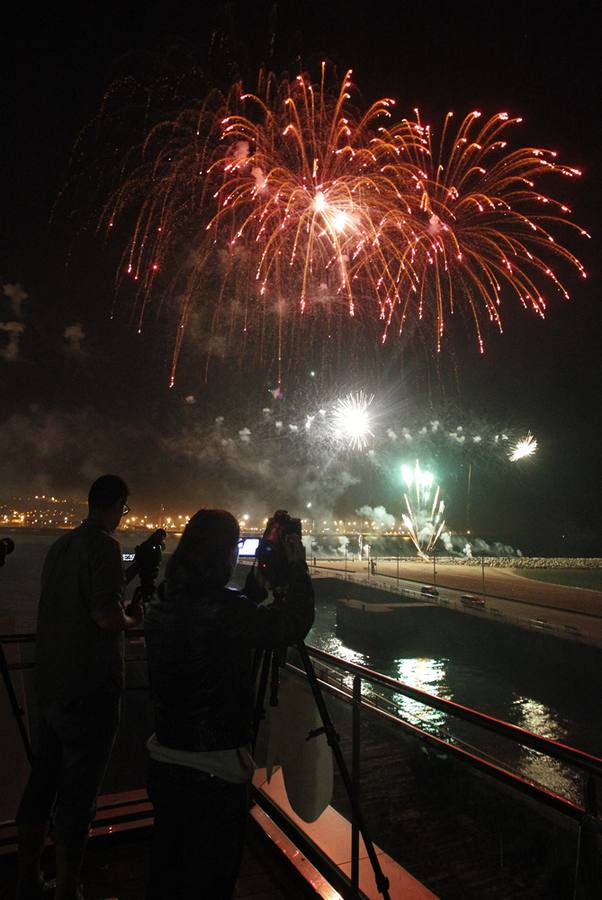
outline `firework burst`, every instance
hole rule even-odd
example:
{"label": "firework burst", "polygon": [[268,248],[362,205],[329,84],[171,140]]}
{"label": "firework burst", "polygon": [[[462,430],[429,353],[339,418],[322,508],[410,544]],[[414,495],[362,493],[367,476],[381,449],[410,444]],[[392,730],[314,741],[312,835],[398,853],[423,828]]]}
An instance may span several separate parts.
{"label": "firework burst", "polygon": [[361,276],[376,280],[386,263],[386,254],[378,248],[382,236],[381,223],[395,204],[403,199],[390,174],[384,169],[378,150],[371,147],[377,121],[391,116],[392,99],[379,99],[363,116],[350,107],[351,71],[347,72],[337,94],[331,95],[326,89],[323,66],[321,83],[315,86],[301,74],[293,82],[268,80],[261,95],[241,93],[238,102],[245,113],[228,115],[223,120],[223,141],[230,143],[226,157],[218,159],[208,171],[224,179],[214,195],[219,209],[206,228],[225,238],[233,248],[239,241],[256,246],[255,280],[261,297],[268,293],[289,293],[301,314],[326,286],[329,295],[342,299],[350,316],[356,315],[353,281]]}
{"label": "firework burst", "polygon": [[406,510],[402,515],[402,520],[419,555],[426,559],[428,554],[435,546],[445,527],[443,516],[445,506],[444,501],[440,499],[440,489],[434,482],[434,476],[429,472],[422,469],[417,459],[414,467],[402,466],[402,476],[408,490],[404,495]]}
{"label": "firework burst", "polygon": [[569,208],[536,189],[535,178],[551,172],[574,178],[579,171],[556,163],[552,151],[528,148],[507,150],[506,130],[520,122],[502,112],[480,125],[480,113],[469,113],[453,136],[448,113],[438,146],[419,117],[392,122],[393,99],[383,97],[361,113],[352,102],[351,70],[334,90],[324,68],[317,84],[304,75],[281,81],[261,71],[255,93],[247,92],[237,82],[226,96],[212,90],[203,101],[152,127],[102,217],[110,230],[128,210],[137,214],[120,266],[120,278],[133,279],[139,304],[139,328],[151,300],[169,295],[178,303],[172,382],[190,317],[194,312],[209,355],[212,340],[245,340],[263,359],[277,357],[278,372],[308,338],[322,345],[325,360],[345,320],[361,318],[375,327],[360,329],[362,341],[370,330],[384,343],[394,329],[400,334],[410,323],[434,323],[435,345],[439,351],[449,317],[458,309],[470,312],[481,351],[485,320],[502,330],[501,304],[505,294],[515,294],[523,305],[543,317],[546,305],[540,283],[548,282],[568,298],[568,291],[551,266],[555,260],[570,264],[585,278],[584,266],[551,233],[558,226],[586,233],[568,220]]}
{"label": "firework burst", "polygon": [[[361,115],[351,104],[350,70],[335,93],[328,87],[323,66],[321,81],[315,86],[304,76],[280,82],[261,72],[256,94],[244,92],[241,84],[235,84],[226,98],[213,91],[198,111],[186,109],[175,120],[159,124],[148,134],[142,149],[142,163],[124,180],[104,214],[110,229],[130,206],[140,210],[119,270],[137,283],[140,304],[139,325],[163,272],[169,273],[172,293],[181,298],[172,373],[172,381],[190,313],[201,308],[212,333],[222,327],[243,335],[253,331],[259,335],[261,348],[269,335],[276,334],[279,374],[286,342],[290,341],[295,321],[302,316],[325,322],[320,334],[329,335],[343,313],[353,319],[358,312],[374,313],[364,302],[371,291],[373,298],[394,248],[381,226],[393,209],[405,206],[395,174],[397,161],[393,153],[387,170],[380,156],[390,151],[376,139],[378,121],[390,117],[394,100],[382,98]],[[217,300],[206,309],[209,291]]]}
{"label": "firework burst", "polygon": [[367,395],[362,391],[356,394],[350,394],[338,400],[334,407],[332,418],[332,433],[337,441],[343,441],[351,450],[362,450],[366,448],[369,438],[374,436],[371,427],[370,407],[374,399],[374,395]]}
{"label": "firework burst", "polygon": [[467,308],[473,321],[481,353],[484,347],[482,322],[487,321],[503,332],[501,306],[504,295],[514,295],[524,307],[544,318],[546,307],[542,284],[549,284],[568,300],[569,292],[552,267],[555,262],[569,263],[583,278],[587,277],[582,263],[552,235],[552,229],[566,228],[588,238],[589,234],[569,220],[570,208],[536,188],[537,178],[554,173],[570,178],[581,175],[577,169],[557,164],[555,151],[525,147],[511,151],[507,131],[523,121],[502,111],[482,123],[480,111],[468,113],[454,133],[451,126],[453,112],[446,115],[438,145],[429,126],[422,123],[417,109],[415,121],[405,120],[387,136],[407,165],[396,170],[413,181],[414,232],[407,254],[410,260],[411,291],[391,304],[386,326],[390,326],[394,312],[398,309],[402,327],[408,315],[429,316],[435,321],[437,347],[439,351],[447,319],[458,308]]}
{"label": "firework burst", "polygon": [[511,462],[515,462],[519,460],[533,455],[536,451],[538,446],[537,441],[530,432],[525,437],[517,441],[511,450],[508,457]]}

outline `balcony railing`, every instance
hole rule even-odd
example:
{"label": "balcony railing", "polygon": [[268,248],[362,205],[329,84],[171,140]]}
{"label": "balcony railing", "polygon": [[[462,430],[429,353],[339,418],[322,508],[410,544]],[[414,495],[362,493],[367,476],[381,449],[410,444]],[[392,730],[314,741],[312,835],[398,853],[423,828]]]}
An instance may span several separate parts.
{"label": "balcony railing", "polygon": [[[425,887],[424,896],[467,897],[592,898],[602,896],[601,867],[601,823],[597,800],[602,779],[602,759],[403,683],[313,647],[307,647],[351,773],[354,797],[362,808],[385,871],[392,881],[403,873]],[[309,827],[292,814],[285,795],[259,773],[254,782],[254,799],[264,815],[287,836],[342,897],[377,896],[340,775],[335,771],[332,805]],[[148,824],[150,812],[144,793],[146,738],[153,729],[142,637],[141,633],[128,639],[126,687],[121,727],[103,790],[114,805],[101,804],[103,818],[94,826],[111,829],[111,808],[119,824],[120,794],[139,799],[140,809],[136,815],[134,798],[127,808],[129,825]],[[16,803],[27,775],[30,737],[35,740],[36,715],[32,686],[34,634],[0,635],[0,660],[3,678],[2,725],[13,766],[3,766],[3,779],[12,791],[2,791],[0,843],[10,844]],[[583,790],[579,802],[546,788],[482,753],[441,737],[420,726],[418,716],[409,721],[394,700],[401,696],[426,712],[434,710],[464,723],[467,728],[513,746],[516,752],[534,752],[550,767],[565,767],[575,773]],[[306,675],[295,650],[290,649],[286,666],[289,676],[307,691]],[[333,821],[340,832],[336,842],[332,836]],[[12,712],[15,725],[6,722]]]}

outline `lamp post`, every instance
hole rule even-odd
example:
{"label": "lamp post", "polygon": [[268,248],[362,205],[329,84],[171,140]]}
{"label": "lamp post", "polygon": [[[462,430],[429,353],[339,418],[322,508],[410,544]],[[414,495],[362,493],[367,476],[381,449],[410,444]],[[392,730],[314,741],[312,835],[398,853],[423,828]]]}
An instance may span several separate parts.
{"label": "lamp post", "polygon": [[481,556],[482,581],[482,593],[485,594],[485,576],[484,565],[485,551],[482,551]]}
{"label": "lamp post", "polygon": [[469,533],[470,527],[470,513],[471,497],[472,475],[472,462],[469,462],[468,468],[467,481],[466,511],[466,527],[467,533]]}

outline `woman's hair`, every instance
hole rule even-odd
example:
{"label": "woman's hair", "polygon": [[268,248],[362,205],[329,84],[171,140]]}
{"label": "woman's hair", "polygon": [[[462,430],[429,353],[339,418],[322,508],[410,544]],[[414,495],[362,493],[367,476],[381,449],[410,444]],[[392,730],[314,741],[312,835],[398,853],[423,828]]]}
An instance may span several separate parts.
{"label": "woman's hair", "polygon": [[225,510],[217,509],[200,509],[188,522],[180,540],[166,567],[166,581],[173,582],[182,579],[212,586],[223,586],[227,581],[231,573],[228,563],[230,553],[240,534],[238,522],[232,514]]}

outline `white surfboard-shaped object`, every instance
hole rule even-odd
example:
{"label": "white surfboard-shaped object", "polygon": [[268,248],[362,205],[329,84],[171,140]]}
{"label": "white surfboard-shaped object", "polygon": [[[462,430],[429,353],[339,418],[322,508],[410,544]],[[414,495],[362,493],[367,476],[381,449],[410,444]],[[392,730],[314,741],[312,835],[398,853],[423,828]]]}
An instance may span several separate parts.
{"label": "white surfboard-shaped object", "polygon": [[306,822],[314,822],[330,803],[333,789],[333,763],[331,750],[323,733],[308,739],[309,733],[323,726],[309,684],[285,670],[280,670],[279,704],[274,708],[266,704],[268,735],[266,770],[269,783],[275,766],[281,766],[287,795],[294,812]]}

